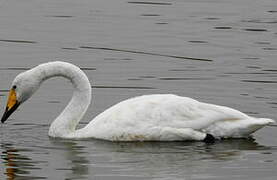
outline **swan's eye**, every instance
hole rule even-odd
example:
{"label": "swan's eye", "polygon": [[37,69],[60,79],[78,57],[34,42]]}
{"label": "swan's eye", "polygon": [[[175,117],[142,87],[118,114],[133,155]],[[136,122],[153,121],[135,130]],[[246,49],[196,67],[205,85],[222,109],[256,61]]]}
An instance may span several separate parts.
{"label": "swan's eye", "polygon": [[12,88],[12,89],[16,89],[17,87],[15,84]]}

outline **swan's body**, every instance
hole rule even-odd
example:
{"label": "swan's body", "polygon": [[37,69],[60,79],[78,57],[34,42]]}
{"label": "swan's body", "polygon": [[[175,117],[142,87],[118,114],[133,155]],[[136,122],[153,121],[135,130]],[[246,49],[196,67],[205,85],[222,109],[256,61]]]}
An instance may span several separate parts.
{"label": "swan's body", "polygon": [[[77,67],[71,64],[63,62],[50,62],[38,66],[17,76],[14,81],[12,86],[15,91],[16,103],[18,105],[28,99],[36,90],[43,81],[54,76],[61,76],[70,79],[75,89],[71,100],[64,110],[52,123],[49,130],[49,136],[53,137],[70,138],[74,139],[79,138],[92,138],[103,139],[113,141],[171,141],[194,140],[203,140],[210,134],[217,138],[235,138],[246,137],[257,130],[275,121],[268,119],[251,117],[241,112],[227,107],[214,105],[200,102],[190,98],[167,94],[146,95],[129,99],[121,102],[109,108],[97,116],[88,124],[84,128],[76,130],[77,125],[85,113],[91,101],[91,87],[87,76]],[[14,111],[12,101],[10,96],[6,111],[1,121],[4,122],[10,114],[9,111]],[[12,91],[9,95],[12,96]]]}

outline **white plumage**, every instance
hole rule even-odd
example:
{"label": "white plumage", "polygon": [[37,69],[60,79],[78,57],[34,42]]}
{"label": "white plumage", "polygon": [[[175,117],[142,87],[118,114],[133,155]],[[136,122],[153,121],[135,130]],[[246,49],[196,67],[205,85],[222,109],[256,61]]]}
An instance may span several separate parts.
{"label": "white plumage", "polygon": [[249,136],[250,134],[266,125],[273,122],[271,119],[260,119],[248,116],[236,110],[226,107],[203,103],[202,103],[190,98],[177,96],[170,94],[157,94],[155,95],[146,95],[129,99],[115,105],[100,114],[94,119],[84,128],[72,134],[72,137],[93,137],[101,139],[126,141],[139,140],[171,141],[194,140],[203,140],[206,136],[206,132],[218,138],[236,138]]}
{"label": "white plumage", "polygon": [[92,138],[103,139],[113,141],[173,141],[196,140],[203,140],[210,134],[217,138],[234,138],[247,137],[252,133],[270,123],[275,123],[270,119],[251,117],[241,112],[227,107],[204,103],[195,100],[190,98],[169,94],[162,94],[146,95],[132,98],[121,102],[109,108],[97,116],[88,124],[84,128],[76,130],[76,126],[83,116],[89,106],[91,99],[91,87],[89,81],[84,73],[77,67],[71,64],[63,62],[50,62],[38,66],[17,76],[12,85],[17,87],[16,92],[18,99],[21,103],[30,97],[44,80],[56,76],[61,76],[70,79],[75,89],[72,99],[64,110],[52,123],[49,130],[49,136],[65,138]]}

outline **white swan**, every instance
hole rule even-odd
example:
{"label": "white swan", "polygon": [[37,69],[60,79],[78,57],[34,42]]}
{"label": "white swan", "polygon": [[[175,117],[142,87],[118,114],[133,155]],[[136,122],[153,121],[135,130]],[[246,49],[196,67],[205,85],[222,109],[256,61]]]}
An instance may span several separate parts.
{"label": "white swan", "polygon": [[91,101],[91,86],[89,80],[82,70],[76,66],[72,64],[64,62],[48,62],[40,65],[18,75],[13,81],[9,95],[6,110],[1,120],[3,122],[15,111],[18,106],[31,97],[31,96],[39,87],[42,82],[52,77],[61,76],[69,79],[72,83],[74,88],[74,92],[71,100],[64,110],[52,123],[49,130],[49,136],[54,137],[78,139],[79,138],[94,138],[115,141],[170,141],[197,140],[212,141],[216,138],[235,138],[246,137],[264,126],[275,122],[271,119],[261,118],[255,118],[233,109],[227,107],[203,103],[190,98],[169,94],[146,95],[129,99],[121,102],[109,108],[97,116],[88,124],[84,128],[76,130],[76,126],[85,113]]}

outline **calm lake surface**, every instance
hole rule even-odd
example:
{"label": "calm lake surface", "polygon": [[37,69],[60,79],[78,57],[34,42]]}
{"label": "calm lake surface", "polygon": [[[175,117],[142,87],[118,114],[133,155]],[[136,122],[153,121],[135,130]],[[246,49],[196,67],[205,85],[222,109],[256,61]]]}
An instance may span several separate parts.
{"label": "calm lake surface", "polygon": [[[201,101],[232,107],[253,116],[277,119],[277,0],[252,1],[246,0],[102,0],[0,0],[0,106],[2,114],[6,104],[7,92],[14,77],[19,73],[43,62],[58,60],[74,63],[84,70],[93,85],[93,103],[79,127],[82,127],[98,114],[115,103],[134,96],[157,93],[170,93],[192,97]],[[227,140],[208,145],[201,142],[141,143],[115,143],[91,139],[81,141],[52,139],[47,136],[49,125],[66,105],[71,97],[72,89],[69,82],[58,78],[43,84],[38,92],[27,102],[4,124],[0,124],[0,179],[50,179],[135,180],[176,180],[181,179],[192,180],[232,180],[237,179],[262,180],[272,180],[277,178],[277,127],[267,127],[255,133],[252,139]]]}

